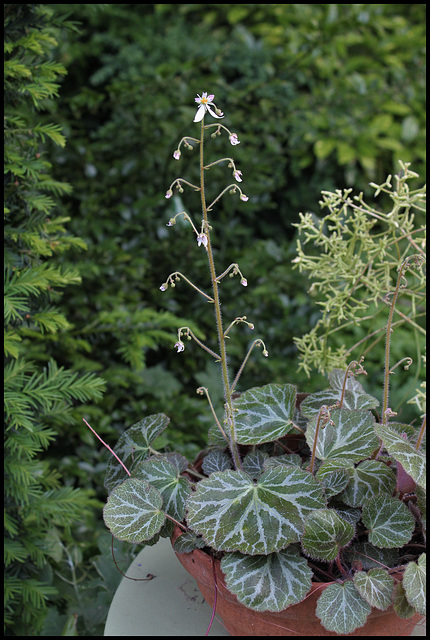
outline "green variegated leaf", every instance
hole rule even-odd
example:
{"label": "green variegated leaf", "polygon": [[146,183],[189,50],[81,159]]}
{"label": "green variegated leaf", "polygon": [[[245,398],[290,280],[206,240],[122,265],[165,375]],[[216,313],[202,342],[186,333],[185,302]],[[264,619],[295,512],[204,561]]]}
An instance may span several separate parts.
{"label": "green variegated leaf", "polygon": [[327,499],[339,493],[345,489],[350,479],[350,474],[354,470],[354,465],[353,461],[343,460],[330,460],[321,465],[315,477],[323,484],[326,496]]}
{"label": "green variegated leaf", "polygon": [[259,444],[272,441],[285,435],[293,429],[292,419],[294,414],[296,395],[296,389],[293,385],[285,384],[269,384],[264,386],[251,389],[245,392],[234,402],[236,433],[236,440],[239,444],[248,445]]}
{"label": "green variegated leaf", "polygon": [[[316,445],[316,456],[321,460],[344,459],[350,461],[358,462],[371,455],[378,445],[378,439],[374,430],[374,418],[370,411],[350,411],[346,409],[335,409],[330,412],[334,425],[328,424],[322,429],[320,428]],[[316,430],[317,416],[309,420],[306,432],[306,441],[312,451],[313,448]]]}
{"label": "green variegated leaf", "polygon": [[308,566],[307,561],[301,556],[298,545],[291,545],[286,549],[267,555],[248,556],[237,552],[225,554],[221,562],[221,568],[225,576],[225,581],[228,588],[238,599],[243,605],[257,611],[266,611],[279,612],[290,606],[302,601],[311,587],[312,570]]}
{"label": "green variegated leaf", "polygon": [[264,472],[255,483],[245,472],[229,470],[215,473],[198,483],[196,490],[189,499],[187,505],[188,510],[187,519],[189,526],[198,534],[202,535],[209,545],[215,549],[227,551],[239,551],[248,555],[267,554],[278,551],[293,542],[299,541],[303,528],[304,519],[311,510],[326,506],[321,485],[310,473],[292,467],[280,466]]}
{"label": "green variegated leaf", "polygon": [[402,547],[411,539],[415,524],[415,519],[405,505],[397,499],[384,494],[381,494],[369,499],[364,503],[362,511],[362,521],[369,531],[369,542],[377,547],[388,548]]}
{"label": "green variegated leaf", "polygon": [[[329,375],[329,379],[331,388],[311,394],[301,403],[300,408],[301,413],[309,418],[315,416],[323,405],[332,406],[340,401],[345,372],[339,369],[335,369]],[[379,401],[366,393],[360,383],[354,377],[350,377],[347,381],[342,408],[353,410],[367,410],[375,408],[379,405]]]}
{"label": "green variegated leaf", "polygon": [[361,627],[366,623],[367,618],[371,611],[371,607],[360,595],[353,582],[349,580],[341,584],[333,584],[325,588],[318,600],[316,610],[316,614],[320,619],[324,627],[329,631],[333,631],[339,634],[348,634]]}
{"label": "green variegated leaf", "polygon": [[[346,372],[347,371],[339,368],[335,368],[330,372],[328,374],[328,378],[331,388],[337,390],[342,390],[344,382]],[[353,375],[349,377],[348,376],[345,387],[347,391],[353,392],[356,396],[366,394],[361,384],[357,378]]]}
{"label": "green variegated leaf", "polygon": [[358,523],[361,518],[361,510],[359,509],[348,507],[342,504],[336,504],[336,501],[333,506],[337,514],[347,522],[354,526]]}
{"label": "green variegated leaf", "polygon": [[413,616],[416,612],[414,608],[410,605],[407,599],[404,587],[402,582],[398,582],[394,587],[393,596],[393,607],[396,613],[399,617],[403,619],[407,619]]}
{"label": "green variegated leaf", "polygon": [[213,424],[209,429],[208,434],[208,444],[212,446],[221,447],[225,447],[229,444],[228,439],[223,436],[217,424]]}
{"label": "green variegated leaf", "polygon": [[226,453],[222,451],[218,450],[213,450],[208,453],[205,457],[202,464],[202,469],[205,474],[209,476],[213,472],[226,470],[231,468],[232,464],[230,456]]}
{"label": "green variegated leaf", "polygon": [[377,434],[382,440],[385,447],[390,455],[401,464],[406,473],[410,475],[416,483],[420,485],[425,491],[426,487],[426,463],[424,455],[417,451],[414,446],[402,438],[400,434],[388,425],[376,424],[375,429]]}
{"label": "green variegated leaf", "polygon": [[256,479],[260,476],[263,471],[264,463],[267,458],[268,460],[268,455],[258,450],[246,454],[242,462],[242,468],[251,478]]}
{"label": "green variegated leaf", "polygon": [[361,506],[366,499],[380,493],[385,493],[392,495],[396,485],[396,478],[394,473],[385,463],[373,460],[365,460],[350,472],[350,479],[346,488],[341,494],[340,499],[345,503],[351,506],[356,507]]}
{"label": "green variegated leaf", "polygon": [[390,567],[394,566],[398,560],[399,554],[397,549],[384,549],[376,547],[367,542],[354,544],[343,551],[343,557],[349,564],[357,566],[365,570],[375,568],[379,568],[383,565]]}
{"label": "green variegated leaf", "polygon": [[[154,414],[148,416],[125,431],[120,437],[114,449],[115,453],[122,461],[131,473],[136,464],[150,457],[149,446],[167,426],[170,420],[165,414]],[[112,456],[108,462],[104,485],[109,492],[127,477],[126,472],[116,459]]]}
{"label": "green variegated leaf", "polygon": [[321,509],[313,511],[309,514],[305,521],[305,527],[302,539],[302,546],[304,553],[314,559],[326,561],[333,561],[338,556],[340,549],[348,544],[355,535],[355,528],[344,520],[333,509]]}
{"label": "green variegated leaf", "polygon": [[426,536],[426,493],[419,485],[415,489],[415,493],[417,497],[417,501],[416,506],[418,507],[420,514],[420,519],[423,530],[423,535]]}
{"label": "green variegated leaf", "polygon": [[418,562],[409,562],[404,572],[403,579],[403,585],[408,603],[419,613],[425,616],[426,610],[426,554],[422,553],[418,559]]}
{"label": "green variegated leaf", "polygon": [[186,458],[182,455],[176,452],[169,452],[164,454],[163,452],[162,457],[167,460],[175,466],[179,473],[183,473],[188,467],[188,462]]}
{"label": "green variegated leaf", "polygon": [[165,520],[165,516],[162,506],[162,499],[161,494],[142,479],[134,478],[129,478],[111,492],[103,510],[103,516],[106,526],[117,539],[135,543],[149,540],[161,530]]}
{"label": "green variegated leaf", "polygon": [[392,597],[394,582],[390,575],[383,569],[372,569],[367,572],[361,571],[357,572],[354,576],[354,583],[361,596],[373,607],[382,610],[387,609],[392,603]]}
{"label": "green variegated leaf", "polygon": [[189,531],[184,533],[177,538],[174,543],[174,550],[179,553],[189,553],[196,549],[203,549],[206,545],[205,541],[200,537],[196,536],[193,532]]}
{"label": "green variegated leaf", "polygon": [[273,467],[283,465],[289,466],[293,466],[301,468],[302,462],[301,457],[297,454],[282,454],[282,455],[266,459],[264,463],[264,469],[266,470]]}
{"label": "green variegated leaf", "polygon": [[150,485],[159,491],[163,499],[163,505],[166,513],[177,520],[182,521],[185,515],[185,503],[191,492],[191,487],[187,478],[179,475],[178,468],[168,460],[163,458],[157,459],[153,458],[140,463],[133,469],[133,477],[142,478],[147,481]]}

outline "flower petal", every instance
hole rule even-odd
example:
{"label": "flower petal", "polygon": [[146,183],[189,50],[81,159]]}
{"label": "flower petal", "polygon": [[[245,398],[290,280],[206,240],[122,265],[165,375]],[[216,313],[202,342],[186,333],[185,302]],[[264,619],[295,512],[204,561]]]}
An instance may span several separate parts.
{"label": "flower petal", "polygon": [[201,104],[197,111],[195,116],[194,118],[194,122],[200,122],[203,118],[205,114],[206,110],[206,108],[204,104]]}
{"label": "flower petal", "polygon": [[197,239],[198,246],[200,246],[203,244],[204,247],[206,248],[208,244],[208,239],[206,235],[207,234],[202,233],[200,234],[198,234]]}
{"label": "flower petal", "polygon": [[216,118],[221,118],[225,116],[221,115],[217,115],[207,104],[207,109],[212,116]]}

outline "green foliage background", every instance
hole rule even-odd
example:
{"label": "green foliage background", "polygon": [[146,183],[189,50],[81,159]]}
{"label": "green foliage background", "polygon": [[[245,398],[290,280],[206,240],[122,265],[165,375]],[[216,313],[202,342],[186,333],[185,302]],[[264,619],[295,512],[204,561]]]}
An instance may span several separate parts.
{"label": "green foliage background", "polygon": [[[199,450],[210,422],[203,399],[195,395],[195,387],[215,384],[215,401],[223,402],[216,380],[217,367],[193,344],[178,356],[173,348],[176,327],[187,324],[211,345],[213,333],[212,309],[183,283],[163,294],[158,287],[176,269],[207,288],[207,259],[186,227],[165,228],[170,217],[184,208],[199,219],[199,195],[189,190],[166,201],[163,194],[178,174],[194,181],[198,165],[196,153],[184,151],[180,164],[171,157],[182,135],[194,135],[194,95],[208,90],[226,115],[224,123],[238,134],[241,144],[232,153],[244,175],[243,189],[251,198],[246,204],[226,195],[213,217],[218,269],[238,261],[249,285],[238,293],[236,278],[222,286],[224,320],[245,314],[256,327],[254,333],[264,339],[271,357],[253,356],[241,381],[241,389],[269,382],[294,382],[303,390],[314,390],[323,380],[318,374],[309,380],[298,370],[293,338],[313,327],[319,311],[306,292],[309,282],[290,267],[294,252],[294,226],[300,210],[317,213],[321,190],[348,187],[369,195],[368,181],[380,182],[398,170],[398,158],[410,163],[415,172],[425,175],[425,5],[191,4],[132,4],[64,5],[4,5],[34,8],[47,7],[47,19],[56,29],[56,43],[49,42],[49,61],[67,69],[57,96],[43,95],[44,118],[32,115],[33,155],[42,151],[56,184],[71,184],[71,188],[54,188],[61,224],[48,230],[64,249],[40,260],[53,273],[75,274],[73,282],[56,283],[55,301],[64,319],[62,326],[43,325],[25,331],[42,366],[53,358],[59,368],[106,381],[103,399],[84,405],[76,403],[68,426],[49,445],[49,456],[67,485],[80,487],[103,499],[102,481],[106,457],[81,424],[84,414],[104,438],[116,442],[119,433],[145,415],[162,410],[173,418],[166,444],[191,455]],[[72,589],[55,604],[63,616],[77,614],[79,634],[96,635]],[[231,369],[238,368],[252,335],[240,327],[231,332]],[[215,197],[231,177],[222,167],[214,167],[207,179],[209,194]],[[80,546],[76,564],[89,585],[86,560],[99,552],[95,532],[92,544]],[[207,161],[228,154],[225,137],[206,144]],[[84,519],[76,539],[90,538],[95,526]],[[67,145],[52,144],[49,132],[65,136]],[[54,636],[59,624],[50,613],[50,634]],[[49,426],[63,425],[64,418],[54,419]],[[45,124],[44,132],[33,128],[39,121]],[[59,20],[67,12],[67,27]]]}

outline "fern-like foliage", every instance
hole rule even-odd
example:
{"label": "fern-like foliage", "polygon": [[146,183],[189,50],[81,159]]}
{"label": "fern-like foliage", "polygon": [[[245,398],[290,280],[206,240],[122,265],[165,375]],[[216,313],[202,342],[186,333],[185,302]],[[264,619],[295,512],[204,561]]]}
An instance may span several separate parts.
{"label": "fern-like foliage", "polygon": [[62,415],[61,424],[73,422],[73,405],[101,398],[105,382],[92,373],[82,374],[59,365],[51,355],[50,346],[73,328],[59,305],[63,289],[81,282],[79,270],[74,267],[60,267],[52,261],[55,256],[71,249],[85,249],[85,243],[79,238],[68,235],[66,227],[68,220],[57,212],[58,197],[71,191],[70,185],[55,180],[50,174],[53,166],[43,158],[44,144],[65,145],[65,139],[59,125],[43,121],[43,111],[46,99],[54,99],[58,92],[58,79],[67,71],[51,58],[56,44],[53,14],[48,5],[5,4],[5,247],[4,272],[5,388],[4,392],[5,414],[4,502],[5,506],[5,621],[6,635],[37,635],[43,623],[48,602],[57,592],[48,563],[55,553],[46,540],[60,538],[93,505],[89,493],[65,485],[59,471],[53,467],[47,456],[47,449],[58,437],[56,416]]}

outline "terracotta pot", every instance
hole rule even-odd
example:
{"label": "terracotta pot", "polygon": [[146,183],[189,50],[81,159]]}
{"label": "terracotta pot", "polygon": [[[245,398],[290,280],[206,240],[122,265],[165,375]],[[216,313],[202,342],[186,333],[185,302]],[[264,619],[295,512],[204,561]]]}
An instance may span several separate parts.
{"label": "terracotta pot", "polygon": [[[373,608],[364,626],[349,634],[337,634],[326,630],[321,624],[315,613],[316,603],[321,592],[327,585],[323,583],[314,583],[309,594],[305,600],[278,613],[254,611],[239,603],[235,595],[231,594],[226,587],[220,566],[220,562],[200,549],[186,554],[176,554],[182,565],[196,581],[201,592],[207,603],[212,607],[214,603],[214,576],[216,577],[217,591],[216,613],[229,633],[234,636],[335,636],[339,635],[360,636],[409,636],[422,617],[418,614],[407,620],[399,619],[391,606],[386,612]],[[171,539],[172,545],[181,532],[177,526]]]}

